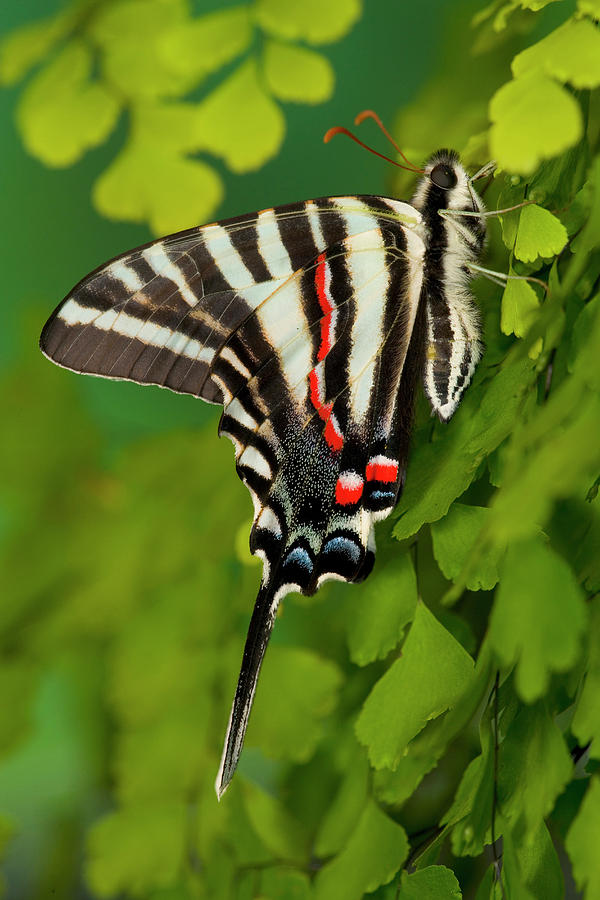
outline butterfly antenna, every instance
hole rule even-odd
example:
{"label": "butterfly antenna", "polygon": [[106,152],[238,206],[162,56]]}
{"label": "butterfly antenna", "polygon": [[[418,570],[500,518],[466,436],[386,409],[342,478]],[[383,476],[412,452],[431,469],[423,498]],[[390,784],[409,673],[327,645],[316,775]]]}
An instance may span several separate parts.
{"label": "butterfly antenna", "polygon": [[[324,142],[327,143],[337,134],[344,134],[356,143],[373,154],[387,161],[397,167],[420,174],[424,174],[424,170],[417,168],[411,164],[407,165],[403,165],[370,147],[359,139],[351,132],[343,126],[336,126],[329,129],[324,136]],[[402,153],[403,159],[406,159]]]}
{"label": "butterfly antenna", "polygon": [[215,783],[216,797],[220,800],[231,781],[236,770],[242,750],[250,713],[254,699],[259,675],[276,616],[278,601],[274,580],[270,579],[267,583],[261,585],[255,604],[248,631],[240,671],[224,744],[220,766]]}
{"label": "butterfly antenna", "polygon": [[398,145],[381,120],[377,113],[370,109],[364,110],[355,117],[355,125],[360,125],[365,119],[369,118],[373,119],[382,132],[398,153],[404,160],[410,169],[421,174],[424,174],[424,170],[420,169],[410,162]]}

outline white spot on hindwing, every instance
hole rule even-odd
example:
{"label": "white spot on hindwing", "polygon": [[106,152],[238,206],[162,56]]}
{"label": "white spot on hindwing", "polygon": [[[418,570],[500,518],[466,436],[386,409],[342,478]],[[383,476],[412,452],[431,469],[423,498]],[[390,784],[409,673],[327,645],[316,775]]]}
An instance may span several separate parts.
{"label": "white spot on hindwing", "polygon": [[251,469],[264,478],[270,480],[272,477],[272,471],[268,461],[260,451],[251,445],[248,445],[238,460],[238,465],[242,467],[246,467]]}

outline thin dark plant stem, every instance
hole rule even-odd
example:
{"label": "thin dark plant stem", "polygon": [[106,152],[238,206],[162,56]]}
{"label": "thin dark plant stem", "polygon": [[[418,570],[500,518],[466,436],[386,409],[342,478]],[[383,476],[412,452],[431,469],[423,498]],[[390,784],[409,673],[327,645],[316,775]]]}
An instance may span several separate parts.
{"label": "thin dark plant stem", "polygon": [[501,875],[502,863],[501,855],[498,852],[496,841],[496,814],[498,799],[498,765],[499,751],[498,728],[498,702],[499,680],[499,672],[497,669],[496,673],[494,687],[494,707],[493,711],[494,729],[493,796],[492,804],[491,827],[492,848],[494,871],[494,879],[499,883],[503,900],[507,900]]}

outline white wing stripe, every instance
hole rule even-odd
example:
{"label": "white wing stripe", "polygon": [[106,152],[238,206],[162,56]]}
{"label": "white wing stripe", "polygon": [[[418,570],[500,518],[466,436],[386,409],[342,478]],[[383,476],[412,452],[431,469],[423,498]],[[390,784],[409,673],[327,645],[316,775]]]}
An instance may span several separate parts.
{"label": "white wing stripe", "polygon": [[282,533],[281,526],[279,519],[272,509],[267,506],[262,511],[257,521],[257,526],[267,530],[280,537]]}
{"label": "white wing stripe", "polygon": [[254,283],[254,279],[234,246],[226,229],[218,225],[214,225],[203,228],[204,246],[212,257],[213,261],[232,288],[237,289],[247,288]]}
{"label": "white wing stripe", "polygon": [[199,298],[190,287],[184,274],[181,270],[167,255],[164,250],[162,245],[159,243],[146,248],[142,253],[143,257],[156,274],[166,278],[173,282],[177,287],[182,297],[189,306],[193,308],[199,302]]}
{"label": "white wing stripe", "polygon": [[78,304],[72,297],[63,305],[58,314],[58,318],[70,325],[88,324],[98,317],[102,313],[98,309]]}
{"label": "white wing stripe", "polygon": [[326,248],[326,243],[323,234],[319,214],[316,206],[312,201],[308,201],[305,206],[312,235],[315,245],[319,253],[323,252]]}
{"label": "white wing stripe", "polygon": [[277,292],[273,298],[262,305],[257,311],[261,328],[270,344],[274,347],[280,357],[282,371],[291,392],[300,384],[298,399],[301,403],[307,391],[307,376],[313,365],[313,351],[311,337],[307,325],[301,288],[301,272],[289,279]]}
{"label": "white wing stripe", "polygon": [[233,418],[240,424],[253,431],[258,428],[258,423],[247,411],[238,399],[234,398],[229,404],[226,409],[226,413]]}
{"label": "white wing stripe", "polygon": [[270,466],[266,458],[255,447],[248,445],[242,454],[238,461],[238,465],[250,468],[258,474],[265,478],[270,480],[273,474]]}
{"label": "white wing stripe", "polygon": [[230,346],[227,346],[220,352],[219,356],[224,360],[230,363],[235,370],[245,378],[248,379],[251,377],[251,373]]}
{"label": "white wing stripe", "polygon": [[258,249],[270,274],[276,279],[289,277],[293,271],[289,255],[282,240],[278,224],[273,209],[266,209],[259,213],[257,220],[257,239]]}
{"label": "white wing stripe", "polygon": [[138,274],[123,261],[119,261],[111,264],[107,270],[109,275],[116,280],[120,281],[123,285],[133,292],[136,292],[142,289],[144,285]]}
{"label": "white wing stripe", "polygon": [[376,360],[376,350],[382,343],[389,277],[386,264],[386,251],[381,230],[373,226],[370,231],[352,237],[349,241],[352,252],[348,254],[347,263],[351,281],[353,296],[357,298],[356,311],[352,325],[351,349],[348,360],[348,375],[350,383],[355,383],[350,396],[350,405],[353,418],[358,423],[362,423],[368,413]]}
{"label": "white wing stripe", "polygon": [[204,347],[197,341],[180,332],[113,310],[102,311],[91,307],[82,306],[71,298],[61,309],[58,317],[70,325],[92,324],[96,328],[107,332],[112,331],[124,337],[136,339],[153,346],[167,349],[172,352],[194,360],[211,362],[215,351],[209,347]]}

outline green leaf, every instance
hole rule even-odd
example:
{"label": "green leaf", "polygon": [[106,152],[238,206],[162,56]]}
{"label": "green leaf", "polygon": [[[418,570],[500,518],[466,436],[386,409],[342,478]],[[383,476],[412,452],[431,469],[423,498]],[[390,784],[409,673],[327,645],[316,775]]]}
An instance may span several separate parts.
{"label": "green leaf", "polygon": [[[165,710],[170,709],[174,714],[179,703],[185,706],[195,696],[197,705],[196,715],[208,719],[212,700],[212,687],[217,671],[218,651],[205,648],[202,653],[190,642],[186,623],[181,621],[172,608],[173,600],[156,605],[136,615],[131,615],[111,649],[109,674],[108,697],[113,711],[123,723],[133,728],[142,728],[165,718]],[[149,659],[157,660],[153,666],[148,666]]]}
{"label": "green leaf", "polygon": [[521,411],[524,397],[535,376],[535,371],[530,361],[519,360],[503,368],[488,384],[470,387],[451,423],[443,428],[443,439],[430,443],[421,444],[411,455],[406,486],[397,509],[398,520],[395,524],[393,534],[399,541],[417,532],[424,523],[436,521],[446,514],[452,502],[464,492],[475,476],[482,462],[512,431]]}
{"label": "green leaf", "polygon": [[362,749],[346,767],[338,790],[320,823],[314,845],[314,851],[318,857],[324,858],[339,852],[345,845],[360,816],[368,798],[369,776],[369,767]]}
{"label": "green leaf", "polygon": [[384,814],[374,802],[368,802],[344,850],[317,873],[314,891],[315,900],[361,900],[364,894],[372,892],[381,885],[388,883],[399,869],[407,856],[409,847],[404,830]]}
{"label": "green leaf", "polygon": [[430,750],[421,754],[412,751],[412,744],[409,753],[400,759],[395,770],[385,769],[380,769],[374,772],[373,779],[373,786],[375,795],[381,802],[400,806],[413,794],[425,775],[433,769],[437,761],[437,754]]}
{"label": "green leaf", "polygon": [[535,535],[550,516],[554,501],[574,494],[585,496],[596,476],[600,459],[600,443],[589,436],[597,434],[600,417],[600,401],[596,394],[587,390],[587,381],[594,378],[597,368],[594,359],[594,348],[597,344],[593,332],[579,357],[580,377],[567,379],[553,392],[544,406],[537,409],[536,415],[516,433],[507,448],[503,483],[490,504],[491,514],[487,537],[497,542],[513,541]]}
{"label": "green leaf", "polygon": [[271,40],[266,43],[263,60],[264,74],[268,86],[274,96],[285,102],[320,103],[330,98],[333,92],[335,80],[334,70],[327,58],[321,54],[306,48],[283,43],[275,40]]}
{"label": "green leaf", "polygon": [[519,0],[520,6],[525,9],[528,9],[534,11],[539,11],[547,6],[551,3],[557,2],[561,2],[561,0]]}
{"label": "green leaf", "polygon": [[[263,842],[249,818],[246,809],[246,802],[243,783],[242,790],[237,791],[237,780],[219,805],[228,809],[229,813],[227,821],[226,837],[232,848],[236,864],[241,868],[265,867],[265,865],[274,863],[274,855]],[[259,812],[258,817],[258,830],[264,830],[259,821],[266,821],[266,825],[273,821],[278,822],[277,799],[270,798],[276,805],[276,810],[264,815]],[[292,817],[290,828],[293,835],[298,827],[297,821]],[[260,787],[249,785],[249,792],[248,797],[252,797],[252,790],[260,791]],[[282,813],[285,822],[287,822],[287,810]],[[300,825],[300,836],[304,841],[304,834]],[[285,833],[278,838],[285,841]],[[210,858],[211,847],[205,857]],[[213,804],[215,799],[213,790]]]}
{"label": "green leaf", "polygon": [[346,624],[349,650],[352,661],[362,666],[385,657],[400,641],[407,625],[413,617],[418,598],[415,572],[408,552],[397,556],[379,571],[354,595],[350,598]]}
{"label": "green leaf", "polygon": [[583,747],[591,740],[590,755],[596,759],[600,759],[600,704],[597,700],[600,696],[600,597],[594,597],[590,604],[590,625],[588,630],[589,654],[584,685],[577,702],[575,713],[571,725],[571,731]]}
{"label": "green leaf", "polygon": [[589,214],[585,225],[582,230],[576,237],[572,244],[573,253],[588,253],[600,245],[600,156],[596,156],[589,169],[589,179],[584,186],[584,190],[589,196],[591,193]]}
{"label": "green leaf", "polygon": [[168,711],[152,725],[123,732],[117,744],[114,767],[120,800],[125,804],[181,798],[182,799],[196,787],[204,758],[203,751],[206,744],[206,730],[204,718],[186,708],[176,708]]}
{"label": "green leaf", "polygon": [[589,16],[595,19],[600,19],[600,0],[578,0],[577,7],[580,12]]}
{"label": "green leaf", "polygon": [[26,24],[5,36],[0,43],[0,84],[7,85],[13,85],[26,75],[33,66],[43,61],[52,49],[68,32],[74,20],[73,10],[67,10],[53,17],[36,22]]}
{"label": "green leaf", "polygon": [[[471,506],[455,502],[445,517],[431,526],[434,555],[445,577],[453,581],[461,572],[480,532],[487,522],[490,513],[486,507]],[[498,581],[498,563],[503,551],[501,547],[494,546],[481,557],[474,568],[469,571],[465,587],[471,590],[491,590]]]}
{"label": "green leaf", "polygon": [[443,900],[459,900],[462,896],[459,883],[451,870],[443,866],[433,865],[424,868],[410,874],[403,872],[401,879],[400,889],[397,895],[398,900]]}
{"label": "green leaf", "polygon": [[559,2],[559,0],[508,0],[508,3],[503,0],[496,0],[473,17],[473,26],[479,25],[493,16],[493,28],[495,32],[500,32],[507,28],[510,21],[513,29],[517,30],[523,22],[527,22],[530,20],[518,19],[516,26],[512,14],[518,11],[521,12],[525,10],[538,11],[553,2]]}
{"label": "green leaf", "polygon": [[13,820],[4,815],[0,815],[0,859],[3,859],[5,851],[9,843],[14,836],[16,831],[16,826]]}
{"label": "green leaf", "polygon": [[311,896],[311,885],[308,875],[295,869],[281,866],[265,869],[261,877],[259,894],[260,900],[308,900]]}
{"label": "green leaf", "polygon": [[534,897],[541,896],[546,900],[563,900],[564,894],[564,879],[561,865],[551,836],[545,823],[543,821],[534,833],[530,833],[525,840],[519,834],[519,838],[514,844],[514,849],[520,872],[521,878],[526,888],[530,890]]}
{"label": "green leaf", "polygon": [[[463,648],[440,624],[423,603],[418,603],[414,621],[404,645],[402,655],[375,685],[365,702],[356,725],[357,738],[368,748],[370,761],[375,768],[396,768],[410,741],[422,730],[429,720],[436,718],[456,703],[468,683],[473,670],[473,661]],[[402,703],[397,702],[399,697],[404,698]]]}
{"label": "green leaf", "polygon": [[254,784],[243,783],[243,798],[245,811],[255,831],[265,845],[277,858],[302,865],[309,859],[309,835],[304,825],[288,811],[280,801]]}
{"label": "green leaf", "polygon": [[199,148],[207,150],[223,158],[231,170],[238,173],[246,172],[257,168],[277,153],[284,137],[285,123],[281,110],[263,89],[255,60],[251,59],[243,64],[197,107],[196,130]]}
{"label": "green leaf", "polygon": [[161,51],[171,30],[175,30],[188,22],[188,5],[186,0],[117,0],[117,2],[102,5],[93,17],[89,31],[90,36],[102,51],[102,70],[107,82],[114,85],[125,97],[135,100],[153,100],[160,97],[177,96],[190,89],[197,80],[196,71],[184,70],[180,64],[174,65],[168,55]]}
{"label": "green leaf", "polygon": [[108,814],[93,825],[88,834],[86,869],[86,879],[92,891],[100,897],[108,897],[120,893],[143,894],[155,888],[167,887],[177,879],[184,858],[186,813],[184,804],[167,803],[163,805],[145,805],[133,807]]}
{"label": "green leaf", "polygon": [[568,82],[576,88],[591,89],[600,85],[600,31],[596,25],[585,19],[569,19],[566,23],[532,46],[528,47],[514,58],[512,65],[513,74],[517,77],[533,72],[537,72],[554,77],[562,82]]}
{"label": "green leaf", "polygon": [[571,334],[568,368],[571,373],[577,371],[580,367],[579,359],[585,359],[585,346],[596,331],[600,332],[600,293],[584,305],[575,322]]}
{"label": "green leaf", "polygon": [[495,883],[495,866],[492,864],[487,870],[478,887],[474,900],[496,900],[496,893],[494,889]]}
{"label": "green leaf", "polygon": [[525,337],[535,319],[540,307],[539,299],[530,284],[526,280],[516,277],[508,279],[502,298],[501,317],[501,329],[504,334],[514,334],[518,337]]}
{"label": "green leaf", "polygon": [[278,37],[288,40],[305,40],[311,43],[318,44],[336,41],[345,35],[360,17],[362,10],[362,0],[330,0],[326,5],[316,0],[297,0],[297,2],[281,4],[280,0],[258,0],[255,7],[257,21],[262,28]]}
{"label": "green leaf", "polygon": [[209,73],[217,70],[235,58],[248,48],[252,38],[253,31],[248,6],[239,6],[206,15],[196,19],[183,21],[168,28],[158,43],[157,48],[159,57],[167,68],[178,75],[184,84],[188,79],[197,82]]}
{"label": "green leaf", "polygon": [[29,152],[49,166],[61,167],[73,164],[89,149],[103,142],[114,128],[120,111],[120,104],[114,95],[102,84],[90,79],[93,63],[92,54],[82,41],[73,40],[43,69],[29,83],[20,100],[17,115],[18,125],[24,143]]}
{"label": "green leaf", "polygon": [[445,751],[451,741],[464,732],[489,691],[492,674],[492,659],[487,640],[482,646],[475,668],[470,679],[455,706],[444,715],[429,723],[425,729],[412,740],[394,772],[385,769],[374,773],[374,788],[377,795],[383,802],[400,805],[412,794],[422,779],[432,768]]}
{"label": "green leaf", "polygon": [[148,222],[153,232],[158,235],[172,233],[208,220],[222,199],[223,189],[221,179],[214,169],[202,161],[189,159],[161,146],[158,136],[153,145],[133,139],[97,180],[93,189],[93,201],[97,211],[108,218],[136,222]]}
{"label": "green leaf", "polygon": [[581,111],[578,103],[571,94],[551,79],[538,72],[531,72],[503,85],[491,98],[489,111],[492,124],[490,131],[490,145],[491,153],[501,167],[511,172],[526,174],[532,173],[541,160],[552,157],[577,143],[581,137],[583,129]]}
{"label": "green leaf", "polygon": [[[600,513],[596,512],[592,516],[591,521],[580,543],[577,555],[580,581],[586,590],[592,593],[600,592],[600,558],[597,552],[597,548],[600,544]],[[594,488],[590,489],[593,493]]]}
{"label": "green leaf", "polygon": [[267,655],[248,731],[247,744],[260,746],[270,757],[288,759],[298,762],[305,762],[311,757],[320,739],[322,732],[322,719],[330,714],[336,705],[342,678],[341,672],[335,664],[306,649],[272,646]]}
{"label": "green leaf", "polygon": [[[550,204],[559,211],[559,217],[564,224],[567,217],[577,218],[578,214],[575,199],[583,185],[590,162],[588,144],[584,139],[564,154],[542,164],[531,179],[527,191],[527,198],[543,206]],[[520,199],[525,199],[523,195]]]}
{"label": "green leaf", "polygon": [[577,816],[569,830],[566,840],[565,846],[571,860],[575,881],[580,890],[585,889],[585,900],[598,900],[600,896],[600,868],[598,864],[598,848],[600,844],[600,778],[592,777]]}
{"label": "green leaf", "polygon": [[535,832],[529,835],[527,839],[504,824],[499,816],[498,825],[503,834],[504,842],[504,854],[502,878],[508,896],[513,900],[535,900],[539,897],[549,900],[562,900],[564,896],[564,881],[560,864],[549,833],[544,823],[540,823]]}
{"label": "green leaf", "polygon": [[482,753],[470,762],[461,780],[451,807],[442,819],[442,824],[454,825],[451,838],[452,851],[455,856],[477,856],[481,854],[490,830],[494,790],[494,754],[492,745],[488,710],[480,726]]}
{"label": "green leaf", "polygon": [[510,820],[512,829],[518,828],[521,835],[521,842],[527,843],[530,835],[534,835],[552,811],[557,798],[572,777],[573,764],[562,734],[542,701],[530,706],[521,706],[509,727],[505,738],[500,747],[498,775],[498,800],[504,817]]}
{"label": "green leaf", "polygon": [[551,673],[565,671],[575,664],[579,655],[581,637],[586,626],[586,609],[581,592],[569,567],[539,536],[509,546],[502,568],[500,584],[491,617],[489,634],[492,646],[502,665],[507,666],[517,663],[516,685],[519,694],[528,704],[537,699],[546,691]]}
{"label": "green leaf", "polygon": [[0,696],[4,697],[5,713],[0,719],[0,752],[4,753],[18,742],[23,740],[32,724],[31,702],[33,698],[37,684],[38,673],[31,661],[11,654],[5,656],[0,656]]}
{"label": "green leaf", "polygon": [[559,254],[564,248],[568,239],[567,231],[561,222],[552,213],[536,204],[532,204],[522,208],[520,215],[514,253],[517,258],[525,262],[533,262],[539,257],[549,258]]}

